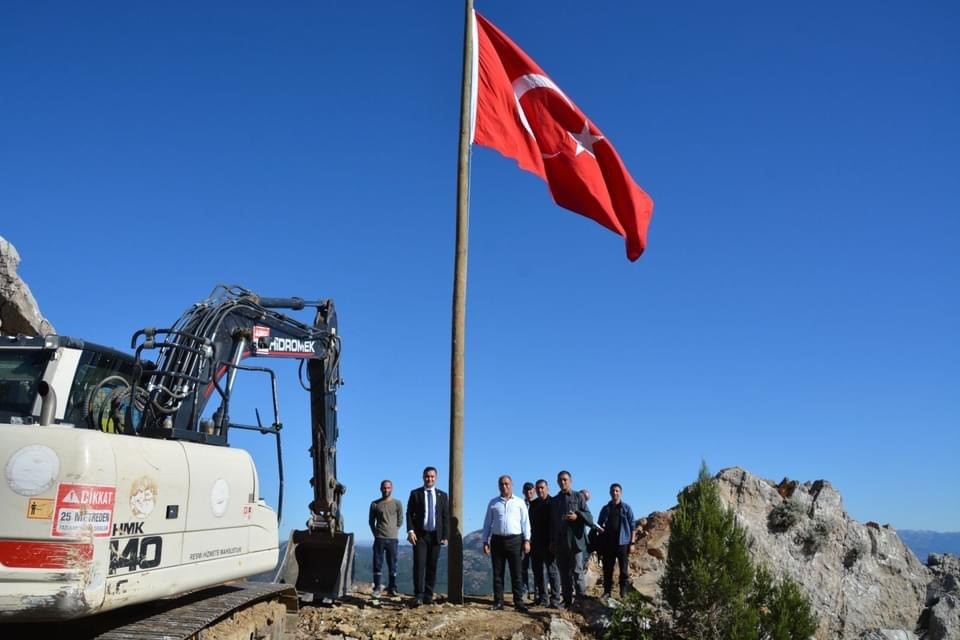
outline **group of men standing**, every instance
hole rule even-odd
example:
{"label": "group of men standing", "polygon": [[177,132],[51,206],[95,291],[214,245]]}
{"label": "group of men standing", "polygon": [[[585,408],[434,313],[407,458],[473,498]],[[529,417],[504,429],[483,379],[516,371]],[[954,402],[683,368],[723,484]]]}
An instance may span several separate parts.
{"label": "group of men standing", "polygon": [[610,598],[614,564],[619,563],[620,593],[624,596],[629,588],[628,562],[630,549],[635,540],[633,511],[622,499],[622,489],[618,483],[611,486],[611,500],[601,511],[595,522],[588,505],[588,493],[572,489],[572,475],[564,469],[557,475],[558,493],[551,498],[547,481],[542,479],[524,485],[524,500],[512,494],[512,479],[505,475],[498,479],[500,494],[488,504],[483,527],[484,552],[491,555],[493,566],[494,609],[503,609],[504,567],[509,565],[514,606],[517,610],[526,611],[523,599],[527,558],[533,570],[535,600],[538,605],[559,608],[569,607],[586,593],[585,566],[588,553],[587,532],[595,528],[600,535],[600,554],[604,572],[604,598]]}
{"label": "group of men standing", "polygon": [[[536,604],[553,608],[569,608],[586,593],[587,530],[596,529],[600,535],[600,554],[604,576],[604,598],[611,596],[614,563],[619,565],[619,582],[621,597],[629,588],[628,560],[630,549],[635,540],[633,511],[622,499],[622,488],[615,482],[610,488],[611,500],[602,508],[596,522],[590,512],[584,492],[573,490],[571,474],[565,470],[557,473],[558,493],[551,498],[546,480],[525,484],[523,498],[514,495],[512,477],[505,475],[498,477],[498,496],[488,502],[482,532],[483,552],[491,557],[493,569],[494,610],[503,609],[505,567],[509,567],[514,608],[524,613],[528,610],[523,601],[528,563],[533,569]],[[407,538],[413,548],[414,607],[433,602],[437,563],[441,547],[446,545],[449,535],[449,502],[446,493],[436,488],[437,470],[428,466],[423,473],[423,486],[411,491],[405,514]],[[397,534],[404,521],[401,502],[392,497],[392,482],[384,479],[380,488],[382,497],[371,504],[369,522],[374,538],[373,578],[375,596],[381,595],[383,582],[383,560],[386,555],[388,575],[387,595],[397,595]]]}

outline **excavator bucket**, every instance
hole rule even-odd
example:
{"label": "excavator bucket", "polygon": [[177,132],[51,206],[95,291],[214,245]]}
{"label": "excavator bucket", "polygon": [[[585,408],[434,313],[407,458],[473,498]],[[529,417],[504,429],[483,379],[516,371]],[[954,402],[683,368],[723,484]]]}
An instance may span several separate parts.
{"label": "excavator bucket", "polygon": [[350,589],[352,585],[354,553],[354,539],[352,533],[332,533],[328,531],[292,530],[287,545],[285,553],[276,577],[276,582],[291,584],[296,588],[301,600],[311,601],[315,603],[330,603],[343,597]]}

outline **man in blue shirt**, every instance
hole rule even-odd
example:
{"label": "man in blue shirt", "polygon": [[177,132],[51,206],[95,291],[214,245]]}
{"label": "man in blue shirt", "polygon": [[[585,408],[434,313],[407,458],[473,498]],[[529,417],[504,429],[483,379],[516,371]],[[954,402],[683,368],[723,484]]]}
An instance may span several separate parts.
{"label": "man in blue shirt", "polygon": [[619,566],[619,585],[621,597],[625,596],[629,587],[629,555],[635,540],[635,519],[631,507],[622,500],[622,486],[614,482],[610,488],[611,500],[602,508],[597,521],[598,526],[603,530],[600,553],[602,559],[604,600],[609,599],[612,591],[613,568],[615,561]]}
{"label": "man in blue shirt", "polygon": [[502,475],[498,480],[499,495],[489,502],[485,515],[482,536],[484,553],[491,556],[493,569],[494,604],[491,608],[495,610],[503,610],[504,572],[505,563],[509,565],[512,587],[514,608],[521,612],[528,612],[527,607],[523,604],[521,573],[521,555],[530,552],[531,531],[526,503],[520,498],[512,494],[512,479],[507,475]]}

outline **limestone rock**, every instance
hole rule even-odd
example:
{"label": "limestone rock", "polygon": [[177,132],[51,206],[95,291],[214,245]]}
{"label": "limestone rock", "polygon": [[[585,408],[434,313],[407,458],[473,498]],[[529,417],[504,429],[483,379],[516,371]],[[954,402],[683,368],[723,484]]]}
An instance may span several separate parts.
{"label": "limestone rock", "polygon": [[913,631],[923,609],[926,588],[932,573],[916,559],[891,527],[858,523],[844,512],[841,496],[830,483],[822,480],[798,484],[789,498],[784,498],[777,486],[740,468],[722,470],[716,477],[722,501],[735,510],[737,521],[747,530],[752,556],[778,575],[787,575],[804,587],[821,621],[818,637],[853,638],[873,629]]}
{"label": "limestone rock", "polygon": [[7,334],[21,334],[34,336],[55,333],[55,329],[41,314],[35,299],[27,284],[18,276],[17,269],[21,260],[16,248],[0,235],[0,332]]}
{"label": "limestone rock", "polygon": [[865,632],[861,635],[859,640],[918,640],[918,637],[915,633],[904,630],[877,629]]}
{"label": "limestone rock", "polygon": [[951,555],[931,554],[928,559],[928,565],[934,577],[928,586],[926,594],[926,603],[928,608],[924,613],[924,623],[927,633],[923,640],[951,640],[960,639],[960,558]]}
{"label": "limestone rock", "polygon": [[637,542],[630,560],[630,567],[632,586],[651,602],[657,602],[660,597],[658,582],[665,568],[666,548],[669,537],[672,512],[666,511],[652,512],[648,517],[639,519]]}
{"label": "limestone rock", "polygon": [[[747,532],[753,562],[765,564],[775,576],[788,576],[803,587],[820,622],[816,638],[841,640],[868,637],[873,640],[915,637],[913,633],[924,607],[927,584],[932,576],[889,526],[868,526],[852,520],[843,509],[841,496],[830,483],[822,480],[803,483],[786,479],[778,483],[759,478],[740,468],[729,468],[716,475],[721,500],[734,510],[738,522]],[[662,602],[658,583],[666,564],[661,552],[669,553],[671,511],[654,513],[640,521],[641,534],[631,559],[631,577],[634,587],[655,604]]]}
{"label": "limestone rock", "polygon": [[578,636],[578,628],[570,622],[562,618],[556,617],[552,617],[550,621],[549,628],[547,636],[548,640],[575,640]]}

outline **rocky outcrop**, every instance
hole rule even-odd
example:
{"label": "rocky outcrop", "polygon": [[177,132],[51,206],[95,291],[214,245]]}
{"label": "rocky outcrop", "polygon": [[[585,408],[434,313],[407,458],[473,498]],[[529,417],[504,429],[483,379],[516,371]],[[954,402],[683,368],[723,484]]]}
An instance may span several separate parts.
{"label": "rocky outcrop", "polygon": [[637,526],[637,542],[630,560],[630,565],[633,587],[653,603],[659,601],[660,595],[658,582],[664,570],[670,531],[670,525],[672,518],[672,511],[657,511],[638,521]]}
{"label": "rocky outcrop", "polygon": [[[804,588],[820,621],[817,638],[846,639],[870,637],[877,639],[912,638],[925,603],[927,585],[933,574],[912,553],[889,526],[872,523],[862,524],[851,519],[844,510],[841,497],[829,482],[821,480],[803,483],[787,480],[777,483],[757,477],[739,467],[720,471],[716,478],[721,499],[734,510],[738,523],[747,531],[752,559],[766,565],[774,575],[790,577]],[[660,602],[658,582],[663,573],[669,546],[670,512],[656,512],[638,522],[641,534],[631,560],[632,580],[635,588],[656,604]]]}
{"label": "rocky outcrop", "polygon": [[722,470],[716,477],[721,497],[735,511],[738,521],[748,532],[752,557],[765,563],[775,574],[788,576],[804,587],[821,619],[820,636],[826,638],[854,638],[874,629],[913,631],[924,606],[924,599],[931,572],[921,564],[891,528],[873,523],[862,524],[851,519],[844,510],[841,497],[829,482],[822,480],[800,484],[786,480],[776,485],[739,468]]}
{"label": "rocky outcrop", "polygon": [[960,638],[960,558],[950,555],[931,554],[928,559],[928,565],[934,576],[926,590],[926,602],[927,608],[923,616],[922,625],[926,632],[923,640],[947,640]]}
{"label": "rocky outcrop", "polygon": [[11,334],[40,335],[55,333],[55,329],[41,314],[35,299],[26,283],[18,276],[17,269],[21,260],[16,248],[0,235],[0,333]]}

